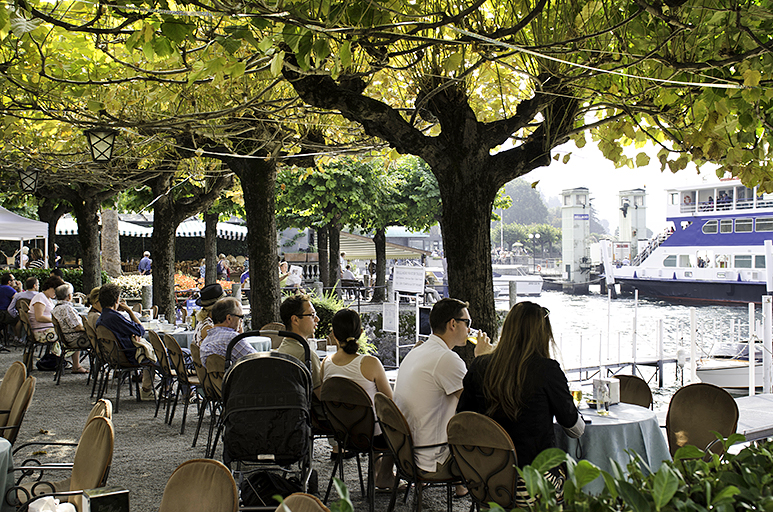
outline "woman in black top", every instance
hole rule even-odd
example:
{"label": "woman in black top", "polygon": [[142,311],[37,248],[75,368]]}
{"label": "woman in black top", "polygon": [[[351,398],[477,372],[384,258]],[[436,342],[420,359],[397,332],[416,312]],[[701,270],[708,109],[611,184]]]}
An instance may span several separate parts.
{"label": "woman in black top", "polygon": [[[498,344],[492,353],[475,359],[464,379],[464,387],[457,410],[478,412],[494,419],[508,432],[515,446],[519,468],[530,464],[540,452],[556,445],[553,430],[553,417],[562,426],[570,437],[579,437],[584,431],[584,422],[573,401],[566,378],[557,361],[550,358],[550,349],[554,342],[548,310],[534,303],[526,301],[515,304],[506,318]],[[559,470],[547,475],[560,491],[563,485],[563,476]]]}

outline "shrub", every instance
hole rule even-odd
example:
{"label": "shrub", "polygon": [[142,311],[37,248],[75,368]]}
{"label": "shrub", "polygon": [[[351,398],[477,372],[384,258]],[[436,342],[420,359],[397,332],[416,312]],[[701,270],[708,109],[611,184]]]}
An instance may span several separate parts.
{"label": "shrub", "polygon": [[[8,269],[8,272],[12,272],[17,279],[23,284],[26,279],[33,276],[38,278],[41,283],[47,279],[50,275],[51,269]],[[75,292],[82,292],[88,295],[90,290],[83,290],[83,271],[80,269],[62,269],[64,280],[72,284]],[[106,283],[110,281],[108,275],[103,270],[102,275],[102,282]]]}

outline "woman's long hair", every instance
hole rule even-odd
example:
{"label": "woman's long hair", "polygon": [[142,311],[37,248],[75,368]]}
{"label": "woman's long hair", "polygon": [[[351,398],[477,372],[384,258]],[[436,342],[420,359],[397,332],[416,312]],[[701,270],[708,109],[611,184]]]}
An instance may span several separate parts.
{"label": "woman's long hair", "polygon": [[516,304],[510,311],[504,323],[499,341],[491,356],[484,380],[484,395],[489,405],[487,414],[503,413],[515,422],[527,397],[524,393],[529,376],[529,364],[534,357],[550,358],[550,345],[554,340],[548,315],[550,311],[532,302],[524,301]]}
{"label": "woman's long hair", "polygon": [[358,313],[350,309],[340,309],[333,317],[331,322],[333,333],[340,347],[348,354],[356,354],[359,348],[358,341],[362,333],[361,324],[361,320]]}

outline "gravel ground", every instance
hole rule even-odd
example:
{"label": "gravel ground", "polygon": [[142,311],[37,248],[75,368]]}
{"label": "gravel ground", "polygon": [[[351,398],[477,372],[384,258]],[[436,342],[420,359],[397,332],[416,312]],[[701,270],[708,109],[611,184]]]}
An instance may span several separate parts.
{"label": "gravel ground", "polygon": [[[154,418],[155,405],[151,402],[138,402],[129,396],[126,386],[122,386],[119,410],[114,412],[115,448],[107,485],[122,486],[130,490],[131,510],[140,512],[157,510],[167,479],[178,465],[187,460],[204,456],[206,437],[200,439],[195,448],[191,447],[197,419],[196,406],[190,405],[184,434],[180,435],[182,409],[179,405],[173,424],[169,426],[164,423],[161,410],[158,418]],[[84,425],[84,421],[94,402],[91,396],[91,386],[86,384],[86,376],[66,373],[57,387],[53,381],[53,373],[34,370],[31,374],[37,378],[35,394],[17,439],[17,444],[29,441],[58,441],[77,442]],[[319,473],[319,487],[324,493],[333,464],[329,459],[330,448],[326,441],[315,441],[313,466]],[[345,479],[352,493],[352,500],[357,511],[367,511],[367,503],[361,495],[356,475],[356,461],[352,459],[346,461]],[[445,490],[433,488],[424,492],[424,510],[445,510]],[[15,348],[9,353],[0,353],[0,375],[4,374],[12,362],[21,359],[21,349]],[[72,452],[56,450],[41,456],[41,462],[72,460]],[[377,493],[375,511],[387,510],[390,493]],[[470,499],[454,499],[454,511],[467,511],[470,507]],[[405,505],[399,498],[396,511],[411,510],[413,492]],[[115,388],[112,384],[106,393],[115,406]],[[221,461],[221,454],[219,449],[214,458]],[[17,456],[15,461],[18,465],[23,460]],[[206,417],[202,431],[209,424]]]}

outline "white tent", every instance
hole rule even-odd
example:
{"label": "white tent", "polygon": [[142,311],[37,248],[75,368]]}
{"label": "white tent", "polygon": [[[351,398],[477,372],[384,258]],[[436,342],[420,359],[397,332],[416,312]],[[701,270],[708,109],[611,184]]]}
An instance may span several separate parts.
{"label": "white tent", "polygon": [[[119,235],[123,236],[144,237],[151,237],[152,233],[152,228],[149,228],[128,222],[118,220],[118,227]],[[78,235],[78,225],[75,219],[69,215],[62,216],[57,224],[56,231],[57,235]]]}
{"label": "white tent", "polygon": [[[243,240],[246,238],[247,228],[243,226],[228,223],[220,222],[217,225],[217,237],[222,239]],[[197,220],[190,219],[181,223],[176,230],[176,237],[204,237],[205,229],[205,223]],[[142,237],[152,237],[153,228],[142,226],[129,222],[118,220],[119,235],[123,236]],[[58,221],[56,232],[57,235],[78,235],[78,226],[76,221],[71,216],[65,215]]]}
{"label": "white tent", "polygon": [[[5,240],[12,240],[20,242],[20,250],[23,245],[23,240],[44,239],[44,252],[47,259],[47,247],[48,223],[37,221],[23,217],[0,207],[0,239]],[[7,264],[13,264],[13,257],[8,257]]]}

